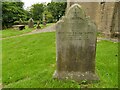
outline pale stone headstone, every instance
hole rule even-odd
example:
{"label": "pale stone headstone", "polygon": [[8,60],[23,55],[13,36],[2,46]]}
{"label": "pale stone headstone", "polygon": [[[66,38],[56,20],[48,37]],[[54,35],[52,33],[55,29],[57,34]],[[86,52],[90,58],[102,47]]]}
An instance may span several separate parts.
{"label": "pale stone headstone", "polygon": [[84,13],[84,12],[79,4],[73,4],[68,10],[64,18],[57,23],[56,30],[56,38],[57,46],[56,44],[57,50],[57,57],[56,55],[57,63],[57,68],[55,72],[53,77],[55,78],[62,79],[70,79],[80,82],[78,81],[86,80],[91,81],[96,80],[94,81],[99,80],[99,79],[95,73],[95,65],[96,47],[96,30],[97,30],[96,26],[90,19],[86,18],[86,16]]}
{"label": "pale stone headstone", "polygon": [[46,26],[46,16],[47,15],[43,14],[43,25]]}
{"label": "pale stone headstone", "polygon": [[34,22],[32,18],[30,18],[28,24],[29,29],[30,28],[34,28]]}

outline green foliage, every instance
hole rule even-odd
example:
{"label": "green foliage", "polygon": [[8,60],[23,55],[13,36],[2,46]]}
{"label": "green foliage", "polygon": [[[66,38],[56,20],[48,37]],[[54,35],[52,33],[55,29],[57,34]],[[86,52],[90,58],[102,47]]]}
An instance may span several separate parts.
{"label": "green foliage", "polygon": [[[12,28],[7,29],[0,31],[0,37],[5,38],[13,36],[15,36],[27,33],[32,31],[36,29],[36,25],[35,27],[31,29],[32,28],[28,28],[28,26],[25,26],[25,29],[21,30],[16,30]],[[49,23],[45,26],[43,25],[39,25],[41,26],[41,29],[45,28],[52,25],[54,23]],[[23,22],[24,24],[28,22],[26,21]],[[20,22],[18,21],[17,21],[18,23]]]}
{"label": "green foliage", "polygon": [[26,26],[25,29],[22,30],[18,30],[11,28],[0,31],[1,33],[2,31],[2,38],[6,38],[7,37],[19,35],[30,32],[35,29],[31,29],[27,27],[29,26]]}
{"label": "green foliage", "polygon": [[[21,23],[18,21],[14,21],[13,25],[14,24],[15,25],[19,25]],[[22,21],[21,24],[26,25],[28,25],[28,21]]]}
{"label": "green foliage", "polygon": [[23,7],[24,3],[22,2],[2,2],[2,20],[3,18],[2,23],[3,28],[7,27],[11,27],[13,25],[14,21],[16,21],[20,19],[20,18],[24,20],[26,18],[25,13]]}
{"label": "green foliage", "polygon": [[25,12],[26,19],[24,19],[28,21],[32,16],[32,13],[28,10],[24,10]]}
{"label": "green foliage", "polygon": [[52,23],[53,22],[53,18],[54,18],[51,13],[52,12],[48,12],[47,10],[42,13],[45,15],[45,19],[48,23]]}
{"label": "green foliage", "polygon": [[49,33],[43,33],[39,34],[31,35],[20,37],[4,40],[3,41],[2,46],[3,51],[2,54],[3,64],[2,62],[3,68],[3,83],[4,87],[15,88],[79,88],[82,86],[82,87],[93,88],[117,88],[118,86],[118,43],[116,43],[105,41],[101,41],[97,43],[96,67],[97,73],[100,78],[100,82],[93,84],[87,84],[86,85],[86,81],[83,81],[84,84],[85,82],[85,85],[80,85],[80,84],[72,80],[54,80],[52,77],[54,72],[56,68],[56,58],[55,33],[53,32]]}
{"label": "green foliage", "polygon": [[54,22],[59,20],[65,13],[66,7],[67,4],[64,2],[50,2],[52,3],[48,3],[47,5],[36,3],[38,4],[34,4],[31,6],[30,13],[32,17],[35,21],[38,20],[44,21],[43,20],[43,15],[45,15],[45,19],[46,21],[51,23],[51,22],[55,21]]}
{"label": "green foliage", "polygon": [[24,23],[23,22],[21,18],[20,17],[19,22],[20,25]]}
{"label": "green foliage", "polygon": [[38,4],[33,4],[31,7],[30,11],[32,15],[33,20],[38,20],[42,19],[42,14],[44,11],[44,5],[42,4],[36,3]]}
{"label": "green foliage", "polygon": [[24,10],[23,7],[24,3],[22,2],[2,2],[2,25],[3,29],[6,28],[10,27],[14,24],[18,24],[16,23],[21,24],[16,21],[19,21],[21,19],[23,21],[27,21],[31,18],[33,18],[34,21],[36,21],[40,20],[40,22],[43,21],[43,15],[45,15],[45,18],[46,22],[50,23],[58,21],[61,17],[65,14],[66,4],[65,2],[53,2],[47,4],[47,5],[36,3],[38,4],[33,4],[30,8],[30,10]]}
{"label": "green foliage", "polygon": [[[0,83],[2,83],[2,40],[0,40]],[[2,33],[1,31],[0,34],[0,38],[2,34]]]}
{"label": "green foliage", "polygon": [[50,2],[52,3],[48,3],[47,6],[48,11],[51,12],[52,16],[54,17],[54,21],[58,21],[65,13],[66,8],[67,4],[66,2]]}
{"label": "green foliage", "polygon": [[18,25],[19,23],[19,21],[14,21],[14,25]]}

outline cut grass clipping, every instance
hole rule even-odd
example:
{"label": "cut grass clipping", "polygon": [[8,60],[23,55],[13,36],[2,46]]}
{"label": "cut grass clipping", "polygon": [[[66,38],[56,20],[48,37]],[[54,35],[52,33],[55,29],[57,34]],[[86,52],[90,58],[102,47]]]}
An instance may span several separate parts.
{"label": "cut grass clipping", "polygon": [[[49,33],[44,33],[32,35],[25,36],[14,38],[3,40],[3,48],[2,46],[3,52],[2,54],[3,56],[2,60],[3,64],[2,76],[3,82],[4,87],[15,88],[80,88],[84,86],[79,84],[80,83],[75,82],[72,80],[64,81],[58,80],[54,80],[52,77],[54,72],[56,68],[56,50],[55,33],[53,32]],[[118,43],[115,43],[107,41],[101,41],[97,43],[96,60],[96,71],[98,75],[100,78],[100,82],[98,83],[91,84],[87,84],[86,87],[95,88],[114,88],[118,87],[118,49],[117,47]]]}

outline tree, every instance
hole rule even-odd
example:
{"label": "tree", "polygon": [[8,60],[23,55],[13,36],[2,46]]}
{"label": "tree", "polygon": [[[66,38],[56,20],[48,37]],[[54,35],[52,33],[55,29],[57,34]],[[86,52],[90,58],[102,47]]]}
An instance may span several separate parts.
{"label": "tree", "polygon": [[54,21],[58,21],[65,13],[66,8],[67,4],[66,2],[50,2],[52,3],[48,3],[47,6],[48,11],[51,12],[52,16],[54,17]]}
{"label": "tree", "polygon": [[38,20],[42,19],[42,14],[44,11],[44,5],[42,4],[36,3],[38,4],[33,4],[31,7],[30,11],[32,15],[32,17],[34,20]]}
{"label": "tree", "polygon": [[26,18],[24,9],[23,8],[24,3],[22,2],[2,2],[2,24],[3,28],[7,27],[11,27],[16,20],[18,21],[20,18],[24,20]]}
{"label": "tree", "polygon": [[46,9],[43,13],[44,17],[45,15],[45,19],[48,23],[52,23],[53,21],[53,17],[50,11],[49,13]]}
{"label": "tree", "polygon": [[28,21],[32,16],[32,14],[29,10],[25,10],[25,13],[26,19],[24,20]]}

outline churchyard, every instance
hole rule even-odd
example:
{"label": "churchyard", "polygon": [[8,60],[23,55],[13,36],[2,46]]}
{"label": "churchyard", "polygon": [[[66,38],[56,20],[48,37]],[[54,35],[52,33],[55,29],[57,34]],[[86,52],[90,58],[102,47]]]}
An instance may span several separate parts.
{"label": "churchyard", "polygon": [[[0,33],[2,33],[0,37],[5,38],[9,37],[23,34],[31,32],[36,30],[36,27],[32,28],[28,28],[28,25],[26,25],[24,30],[16,30],[12,28],[6,29],[2,31],[0,31]],[[46,26],[42,25],[41,24],[41,29],[42,29],[51,25],[55,23],[48,23]]]}
{"label": "churchyard", "polygon": [[53,78],[53,74],[56,68],[56,57],[55,32],[50,32],[52,33],[44,33],[33,35],[26,36],[9,39],[3,40],[2,46],[3,45],[2,50],[3,48],[2,56],[3,54],[2,61],[2,67],[3,65],[2,73],[3,77],[2,78],[4,87],[15,88],[80,88],[81,86],[99,88],[117,88],[118,86],[118,43],[116,43],[109,41],[101,41],[97,43],[96,60],[96,71],[100,79],[100,81],[99,83],[91,84],[85,84],[84,86],[84,82],[80,85],[76,82],[72,80],[68,80],[64,81],[60,80],[54,80]]}
{"label": "churchyard", "polygon": [[25,28],[21,29],[21,25],[20,23],[14,27],[4,29],[4,30],[0,31],[1,35],[0,42],[2,50],[1,56],[2,54],[2,69],[0,69],[2,73],[2,79],[0,79],[1,84],[0,85],[3,88],[118,88],[118,54],[119,52],[118,47],[120,43],[116,37],[114,38],[104,36],[102,33],[98,32],[98,28],[96,24],[88,17],[86,15],[83,9],[79,4],[76,3],[68,7],[65,14],[56,22],[46,22],[45,16],[43,14],[43,23],[39,19],[34,25],[34,19],[30,18],[27,25],[25,25]]}

